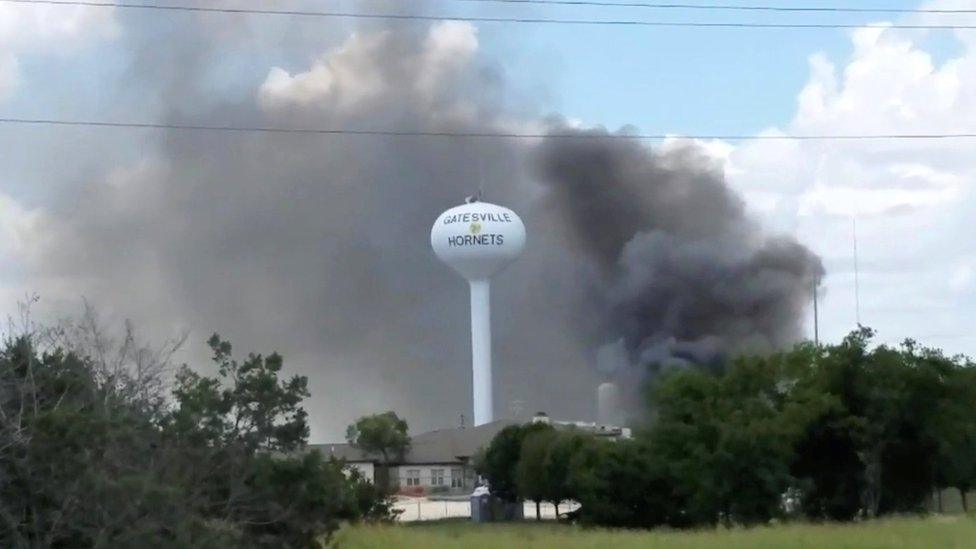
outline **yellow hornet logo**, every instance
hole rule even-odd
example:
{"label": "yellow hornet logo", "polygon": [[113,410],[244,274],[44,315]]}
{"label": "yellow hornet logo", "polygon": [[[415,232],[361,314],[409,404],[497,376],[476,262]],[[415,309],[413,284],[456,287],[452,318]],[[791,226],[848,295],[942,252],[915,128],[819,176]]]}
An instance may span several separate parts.
{"label": "yellow hornet logo", "polygon": [[481,231],[482,227],[480,223],[475,222],[470,225],[470,233],[473,235],[478,235]]}

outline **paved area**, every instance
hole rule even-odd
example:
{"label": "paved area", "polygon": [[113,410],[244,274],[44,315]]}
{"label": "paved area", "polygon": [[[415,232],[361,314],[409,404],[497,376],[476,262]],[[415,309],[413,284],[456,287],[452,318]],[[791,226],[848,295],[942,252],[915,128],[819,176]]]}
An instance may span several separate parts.
{"label": "paved area", "polygon": [[[432,501],[427,498],[398,496],[393,508],[401,511],[399,521],[406,522],[432,520],[437,520],[449,518],[470,517],[470,503],[466,501]],[[542,518],[551,520],[555,518],[555,510],[553,505],[548,503],[542,503],[540,509]],[[535,518],[535,504],[527,501],[524,505],[524,517],[529,518]],[[577,505],[573,502],[560,506],[560,512],[566,512],[576,509]]]}

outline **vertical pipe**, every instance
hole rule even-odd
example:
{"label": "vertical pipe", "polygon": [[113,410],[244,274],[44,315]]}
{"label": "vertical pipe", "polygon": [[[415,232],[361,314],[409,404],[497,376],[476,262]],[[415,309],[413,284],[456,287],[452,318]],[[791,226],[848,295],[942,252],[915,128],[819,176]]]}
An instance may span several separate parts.
{"label": "vertical pipe", "polygon": [[597,422],[601,425],[612,425],[619,426],[621,422],[618,420],[619,402],[619,393],[616,385],[612,382],[606,382],[598,386],[597,391]]}
{"label": "vertical pipe", "polygon": [[815,277],[813,285],[813,300],[814,322],[814,334],[815,346],[819,347],[819,322],[818,299],[818,293],[819,277]]}
{"label": "vertical pipe", "polygon": [[860,311],[859,286],[858,252],[857,241],[857,237],[856,218],[852,218],[852,233],[854,262],[854,279],[855,301],[855,307],[857,327],[860,328],[861,324]]}
{"label": "vertical pipe", "polygon": [[491,357],[490,293],[489,279],[470,280],[471,328],[472,340],[473,399],[474,415],[474,426],[482,425],[493,421],[493,407]]}

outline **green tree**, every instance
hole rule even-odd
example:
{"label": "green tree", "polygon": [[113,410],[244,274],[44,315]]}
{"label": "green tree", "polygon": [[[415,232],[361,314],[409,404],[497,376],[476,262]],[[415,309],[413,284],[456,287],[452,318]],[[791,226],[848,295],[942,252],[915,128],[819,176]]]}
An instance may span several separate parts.
{"label": "green tree", "polygon": [[513,503],[520,501],[517,477],[517,470],[525,437],[534,432],[552,430],[551,426],[541,423],[533,423],[525,425],[512,425],[504,428],[493,438],[475,465],[477,471],[488,480],[491,494],[506,502]]}
{"label": "green tree", "polygon": [[[964,511],[968,512],[968,494],[976,485],[976,413],[976,367],[960,357],[951,362],[951,375],[946,378],[947,386],[946,396],[939,404],[939,410],[935,420],[929,424],[933,437],[937,442],[936,487],[939,491],[939,509],[941,513],[941,489],[952,487],[959,491]],[[945,361],[946,359],[933,351],[937,360]]]}
{"label": "green tree", "polygon": [[96,362],[56,348],[39,353],[33,336],[28,335],[6,342],[0,353],[0,491],[0,547],[20,547],[143,545],[199,547],[218,542],[222,537],[187,504],[186,494],[169,475],[168,452],[161,447],[161,437],[147,406],[131,395],[139,393],[133,379],[116,379],[109,383],[99,377]]}
{"label": "green tree", "polygon": [[228,444],[238,446],[246,453],[261,451],[292,452],[304,446],[308,435],[307,414],[300,404],[309,395],[306,376],[294,376],[287,380],[278,378],[283,366],[282,357],[275,352],[266,357],[251,353],[243,363],[232,359],[232,345],[215,334],[206,342],[213,352],[213,360],[217,367],[217,377],[203,376],[184,365],[177,373],[174,394],[177,405],[167,423],[171,433],[178,435],[190,433],[194,436],[202,436],[212,445]]}
{"label": "green tree", "polygon": [[360,499],[364,488],[356,485],[361,479],[348,479],[337,462],[324,460],[319,452],[299,454],[307,439],[307,415],[300,403],[308,395],[306,378],[299,376],[281,380],[282,358],[276,352],[266,357],[251,353],[243,363],[232,358],[232,346],[215,335],[208,341],[217,367],[217,377],[203,376],[185,367],[178,372],[175,391],[176,406],[164,423],[163,435],[193,460],[181,461],[188,466],[179,472],[184,485],[194,491],[205,515],[241,526],[251,544],[296,547],[316,546],[318,538],[335,530],[340,519],[359,517],[371,513]]}
{"label": "green tree", "polygon": [[867,483],[861,449],[863,437],[859,433],[863,422],[855,417],[867,399],[861,393],[866,381],[867,345],[871,336],[871,331],[862,329],[851,334],[839,345],[821,347],[804,374],[798,380],[799,390],[824,395],[832,404],[808,424],[796,445],[791,471],[797,477],[802,490],[801,505],[806,516],[819,519],[851,520],[860,512]]}
{"label": "green tree", "polygon": [[545,456],[543,477],[545,482],[544,499],[550,502],[554,505],[557,521],[559,518],[559,505],[563,502],[577,497],[571,479],[572,464],[577,454],[581,452],[588,440],[594,437],[571,429],[563,431],[556,431],[549,445]]}
{"label": "green tree", "polygon": [[676,498],[676,489],[666,463],[645,441],[623,440],[614,442],[602,441],[590,438],[578,447],[571,464],[569,481],[573,492],[580,505],[579,516],[583,523],[608,527],[649,528],[664,525],[682,526],[687,521],[683,515],[684,504]]}
{"label": "green tree", "polygon": [[651,398],[656,417],[648,437],[654,451],[665,459],[676,481],[679,497],[687,503],[686,516],[693,522],[711,524],[716,522],[752,524],[765,522],[784,513],[783,495],[798,483],[790,471],[794,446],[811,420],[830,406],[830,401],[815,393],[798,389],[798,380],[808,368],[816,350],[811,345],[798,347],[789,353],[777,353],[763,357],[745,357],[735,360],[722,376],[696,370],[677,371],[660,381]]}
{"label": "green tree", "polygon": [[382,455],[384,465],[389,465],[393,457],[402,458],[410,445],[409,429],[406,421],[398,417],[396,413],[390,411],[383,413],[361,417],[354,423],[347,428],[346,437],[350,444],[366,452]]}
{"label": "green tree", "polygon": [[247,478],[250,502],[247,514],[247,533],[251,544],[270,547],[318,547],[321,536],[338,529],[341,520],[357,520],[373,513],[374,499],[364,506],[361,496],[371,485],[359,479],[347,479],[341,462],[323,459],[321,452],[315,451],[299,456],[283,458],[264,453],[255,456],[251,472]]}
{"label": "green tree", "polygon": [[516,467],[516,484],[518,493],[521,498],[534,501],[536,510],[536,519],[541,520],[540,502],[547,499],[550,482],[546,465],[551,446],[557,436],[555,429],[547,429],[533,432],[526,435],[523,439],[519,458]]}
{"label": "green tree", "polygon": [[938,453],[939,442],[931,426],[938,423],[940,402],[944,401],[953,365],[908,341],[899,349],[881,345],[871,349],[872,329],[860,328],[837,345],[822,347],[815,362],[798,381],[798,390],[819,394],[832,404],[809,423],[796,447],[792,471],[804,485],[803,506],[809,516],[849,520],[860,514],[875,516],[879,514],[921,510],[933,486],[939,483]]}
{"label": "green tree", "polygon": [[948,398],[955,367],[952,362],[927,349],[920,349],[911,339],[898,348],[878,347],[874,353],[889,362],[874,378],[887,374],[898,381],[873,384],[894,392],[877,396],[879,400],[893,401],[891,405],[882,409],[886,414],[875,421],[883,421],[889,426],[882,461],[881,501],[878,506],[878,513],[909,512],[924,511],[938,475],[939,440],[932,426],[939,421],[942,410],[941,404]]}
{"label": "green tree", "polygon": [[340,462],[324,460],[319,452],[302,453],[307,433],[306,416],[300,405],[307,392],[305,378],[280,379],[281,356],[250,355],[243,364],[232,360],[230,345],[215,336],[210,342],[218,368],[216,377],[202,376],[185,367],[177,373],[172,405],[165,398],[165,356],[135,341],[129,327],[121,341],[108,338],[91,322],[45,331],[30,331],[0,345],[0,512],[0,546],[16,548],[41,547],[315,547],[344,520],[372,520],[387,517],[388,501],[357,474],[347,474]]}

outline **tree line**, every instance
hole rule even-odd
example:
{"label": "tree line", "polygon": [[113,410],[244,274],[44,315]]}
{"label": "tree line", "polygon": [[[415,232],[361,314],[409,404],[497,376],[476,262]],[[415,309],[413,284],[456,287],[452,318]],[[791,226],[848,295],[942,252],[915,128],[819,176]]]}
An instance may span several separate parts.
{"label": "tree line", "polygon": [[581,432],[534,424],[506,427],[492,441],[477,464],[496,495],[509,501],[579,501],[578,520],[595,525],[629,527],[690,527],[721,524],[753,525],[790,517],[843,521],[924,510],[933,494],[952,487],[958,490],[968,511],[967,493],[976,485],[976,368],[966,357],[950,357],[909,340],[897,347],[871,345],[874,332],[862,327],[834,346],[803,343],[781,353],[736,358],[720,373],[692,368],[672,371],[653,380],[648,391],[648,419],[630,440],[602,441]]}
{"label": "tree line", "polygon": [[0,546],[14,548],[57,547],[316,547],[344,521],[386,519],[390,501],[369,482],[320,453],[303,451],[308,437],[307,415],[301,405],[309,394],[304,376],[284,377],[282,356],[251,354],[242,360],[234,359],[230,343],[215,335],[207,342],[213,354],[213,376],[204,375],[184,365],[171,372],[171,357],[183,339],[157,349],[137,342],[129,325],[122,338],[110,338],[98,327],[90,310],[84,322],[62,324],[53,329],[26,329],[2,342],[0,357]]}
{"label": "tree line", "polygon": [[[0,344],[0,547],[315,547],[346,521],[388,520],[391,502],[385,493],[339,462],[306,450],[309,420],[301,404],[309,396],[306,377],[283,375],[284,360],[276,353],[235,358],[230,343],[215,335],[208,340],[213,362],[208,376],[185,365],[173,369],[171,360],[183,337],[155,349],[138,341],[130,325],[119,339],[105,335],[90,310],[79,323],[64,322],[48,330],[26,324]],[[502,430],[477,459],[476,468],[490,483],[492,494],[510,502],[531,501],[580,502],[575,518],[590,525],[645,528],[761,523],[793,517],[840,521],[922,510],[931,495],[953,487],[965,498],[976,482],[976,367],[965,357],[950,357],[909,340],[898,347],[872,346],[873,331],[862,327],[834,346],[802,343],[780,353],[736,358],[721,373],[688,367],[657,376],[648,388],[648,420],[631,439],[608,441],[546,424],[515,425]],[[410,446],[406,422],[389,413],[359,419],[346,435],[359,448],[380,453],[387,464]]]}

